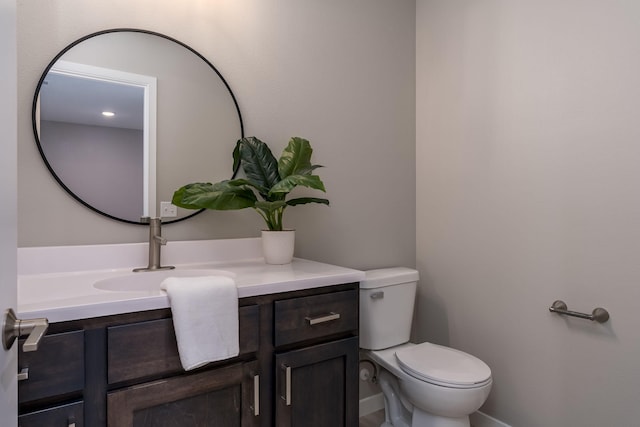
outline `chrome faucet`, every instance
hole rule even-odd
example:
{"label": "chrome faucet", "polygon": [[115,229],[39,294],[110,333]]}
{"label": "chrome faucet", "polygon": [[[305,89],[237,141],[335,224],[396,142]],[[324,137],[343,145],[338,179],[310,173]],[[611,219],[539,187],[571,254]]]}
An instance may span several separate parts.
{"label": "chrome faucet", "polygon": [[136,268],[132,270],[135,272],[142,272],[174,269],[174,266],[161,266],[161,246],[166,245],[168,240],[161,235],[161,218],[155,218],[143,217],[140,221],[149,223],[149,261],[147,267]]}

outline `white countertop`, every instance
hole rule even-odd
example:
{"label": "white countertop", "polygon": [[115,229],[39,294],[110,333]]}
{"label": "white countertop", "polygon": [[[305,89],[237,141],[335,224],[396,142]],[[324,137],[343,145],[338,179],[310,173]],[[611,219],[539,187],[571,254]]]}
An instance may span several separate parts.
{"label": "white countertop", "polygon": [[[122,245],[106,245],[36,248],[19,248],[18,253],[18,314],[20,318],[46,317],[51,322],[57,322],[163,308],[169,308],[169,300],[165,292],[160,289],[143,291],[131,290],[120,291],[97,289],[93,283],[102,279],[134,275],[158,275],[159,272],[132,273],[132,268],[147,265],[147,244],[126,244]],[[214,269],[234,278],[240,298],[362,281],[365,272],[357,270],[295,258],[291,264],[281,265],[266,265],[260,255],[260,239],[234,239],[225,240],[186,242],[172,242],[163,249],[163,265],[175,265],[177,270]]]}

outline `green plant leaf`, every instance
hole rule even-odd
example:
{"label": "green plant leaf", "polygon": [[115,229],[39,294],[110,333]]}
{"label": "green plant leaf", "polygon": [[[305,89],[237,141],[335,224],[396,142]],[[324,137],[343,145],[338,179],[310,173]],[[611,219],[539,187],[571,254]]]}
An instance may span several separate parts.
{"label": "green plant leaf", "polygon": [[[269,230],[283,230],[282,216],[286,207],[310,203],[317,203],[329,205],[329,200],[321,198],[303,197],[285,201],[287,194],[298,185],[325,192],[324,184],[317,175],[313,175],[313,170],[323,166],[311,164],[312,149],[308,140],[297,137],[291,138],[280,159],[276,160],[268,146],[256,137],[247,137],[237,141],[233,151],[233,172],[232,179],[219,182],[215,184],[207,183],[194,183],[183,186],[174,193],[172,202],[177,206],[189,209],[202,209],[229,210],[253,207],[265,221]],[[245,178],[235,178],[242,167]]]}
{"label": "green plant leaf", "polygon": [[[242,167],[247,179],[253,182],[255,188],[261,188],[270,189],[281,179],[278,170],[278,164],[270,149],[265,143],[254,137],[249,137],[239,140],[236,148],[237,152],[234,149],[234,168],[237,162]],[[266,193],[260,193],[266,197]]]}
{"label": "green plant leaf", "polygon": [[232,210],[247,208],[254,206],[257,200],[255,195],[251,189],[241,185],[236,185],[227,181],[223,181],[215,184],[205,183],[195,183],[186,185],[175,192],[171,202],[177,206],[189,209],[197,209]]}
{"label": "green plant leaf", "polygon": [[247,179],[241,178],[237,178],[239,179],[234,179],[227,181],[227,184],[231,186],[245,186],[252,187],[261,194],[266,193],[268,193],[269,189],[257,185],[254,182]]}
{"label": "green plant leaf", "polygon": [[235,178],[239,170],[240,166],[240,145],[242,144],[242,140],[238,140],[235,147],[234,148],[232,155],[233,159],[233,163],[232,170],[233,171],[232,178]]}
{"label": "green plant leaf", "polygon": [[286,202],[288,206],[294,206],[303,204],[314,203],[318,203],[322,204],[329,205],[329,200],[320,198],[305,197],[301,198],[291,199]]}
{"label": "green plant leaf", "polygon": [[260,201],[256,202],[255,208],[265,221],[269,230],[276,231],[282,230],[282,218],[284,209],[287,207],[287,203],[283,200],[278,200],[276,201]]}
{"label": "green plant leaf", "polygon": [[283,194],[287,194],[294,188],[299,185],[323,191],[325,191],[324,185],[319,176],[315,175],[292,175],[285,178],[272,187],[268,195]]}
{"label": "green plant leaf", "polygon": [[255,208],[261,209],[267,212],[273,212],[286,206],[288,204],[284,201],[257,201],[255,204]]}
{"label": "green plant leaf", "polygon": [[189,209],[201,209],[199,206],[187,204],[183,200],[185,194],[188,189],[193,186],[211,186],[211,183],[195,183],[193,184],[188,184],[182,187],[175,191],[172,197],[172,204],[182,208]]}
{"label": "green plant leaf", "polygon": [[311,165],[310,167],[301,169],[297,172],[297,174],[302,175],[311,175],[314,170],[318,168],[325,167],[321,165]]}
{"label": "green plant leaf", "polygon": [[298,137],[292,137],[283,152],[278,162],[278,168],[280,176],[283,179],[289,176],[297,174],[302,174],[301,171],[312,170],[311,159],[312,153],[313,151],[308,140]]}

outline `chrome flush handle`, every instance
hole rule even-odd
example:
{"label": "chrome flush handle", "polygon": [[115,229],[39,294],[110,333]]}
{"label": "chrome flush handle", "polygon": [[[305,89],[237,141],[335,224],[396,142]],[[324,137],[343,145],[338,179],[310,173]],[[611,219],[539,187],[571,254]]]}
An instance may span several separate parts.
{"label": "chrome flush handle", "polygon": [[384,291],[377,291],[379,292],[375,292],[370,295],[370,298],[375,300],[376,299],[383,299],[384,297]]}

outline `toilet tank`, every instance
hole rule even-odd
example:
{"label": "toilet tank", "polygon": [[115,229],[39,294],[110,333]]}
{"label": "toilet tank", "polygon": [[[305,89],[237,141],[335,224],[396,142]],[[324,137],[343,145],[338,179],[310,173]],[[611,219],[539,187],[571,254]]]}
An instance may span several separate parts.
{"label": "toilet tank", "polygon": [[360,282],[360,347],[364,349],[378,350],[398,345],[409,341],[413,316],[417,282],[420,277],[417,270],[401,267],[365,271],[365,280]]}

